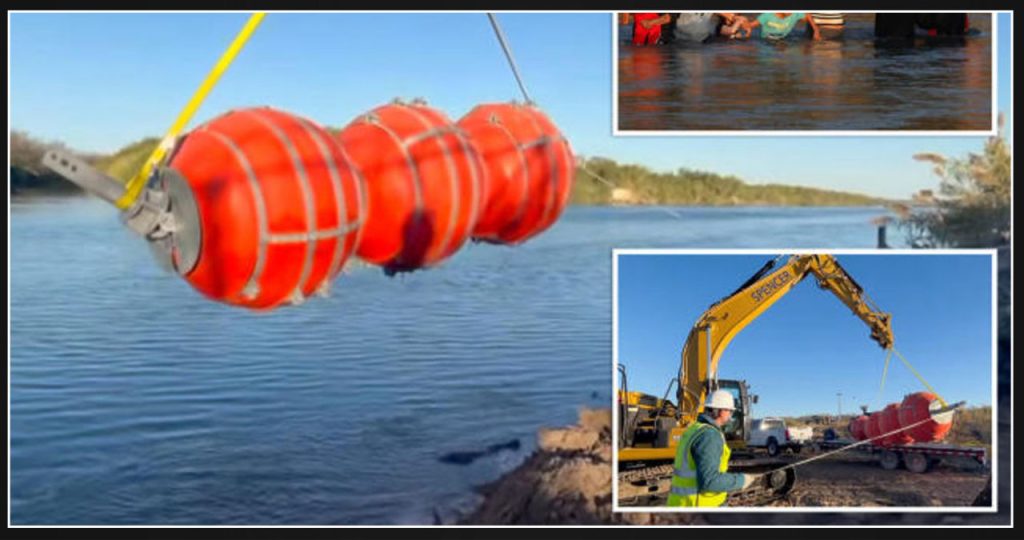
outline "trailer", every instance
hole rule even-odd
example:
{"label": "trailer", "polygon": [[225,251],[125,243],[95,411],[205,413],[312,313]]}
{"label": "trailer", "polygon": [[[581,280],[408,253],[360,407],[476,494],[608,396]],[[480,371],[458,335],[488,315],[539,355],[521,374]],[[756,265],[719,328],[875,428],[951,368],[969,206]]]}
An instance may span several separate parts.
{"label": "trailer", "polygon": [[[869,443],[854,446],[849,450],[869,453],[877,457],[882,468],[888,470],[898,469],[901,465],[911,472],[926,473],[937,463],[942,460],[972,460],[987,468],[989,464],[988,452],[984,447],[966,446],[959,446],[937,443],[917,443],[913,444],[885,446]],[[813,446],[816,452],[835,450],[854,445],[857,441],[850,439],[825,439],[814,441]]]}

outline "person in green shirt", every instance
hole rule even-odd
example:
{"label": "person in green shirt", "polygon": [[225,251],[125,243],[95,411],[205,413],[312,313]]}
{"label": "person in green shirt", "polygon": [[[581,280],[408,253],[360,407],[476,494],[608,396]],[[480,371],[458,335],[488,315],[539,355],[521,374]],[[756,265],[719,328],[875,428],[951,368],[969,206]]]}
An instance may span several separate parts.
{"label": "person in green shirt", "polygon": [[820,31],[812,16],[808,13],[794,12],[775,12],[771,13],[763,13],[743,30],[748,38],[755,28],[760,28],[760,36],[764,39],[775,41],[784,40],[801,20],[805,21],[811,31],[811,37],[815,40],[821,40]]}

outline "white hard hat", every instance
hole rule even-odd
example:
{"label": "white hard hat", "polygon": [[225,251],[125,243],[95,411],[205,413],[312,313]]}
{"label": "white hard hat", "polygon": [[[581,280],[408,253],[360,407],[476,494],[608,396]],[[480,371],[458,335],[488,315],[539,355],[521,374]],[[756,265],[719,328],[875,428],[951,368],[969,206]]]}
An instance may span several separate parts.
{"label": "white hard hat", "polygon": [[735,410],[734,398],[732,394],[726,390],[720,390],[713,391],[705,403],[705,408],[710,408],[722,410]]}

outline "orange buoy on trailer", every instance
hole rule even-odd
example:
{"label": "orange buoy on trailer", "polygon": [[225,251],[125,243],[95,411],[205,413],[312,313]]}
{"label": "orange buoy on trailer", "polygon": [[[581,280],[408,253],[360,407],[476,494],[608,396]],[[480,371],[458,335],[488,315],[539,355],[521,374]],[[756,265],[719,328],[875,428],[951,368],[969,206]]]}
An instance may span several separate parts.
{"label": "orange buoy on trailer", "polygon": [[467,133],[482,155],[489,174],[482,215],[473,232],[474,239],[495,243],[514,244],[522,242],[547,229],[558,219],[568,202],[575,174],[575,163],[569,143],[547,116],[532,104],[499,103],[479,105],[459,121],[458,125]]}
{"label": "orange buoy on trailer", "polygon": [[335,137],[364,180],[367,188],[367,212],[356,253],[366,261],[384,267],[388,273],[411,270],[436,264],[453,254],[469,237],[478,220],[486,177],[479,155],[463,133],[441,112],[419,103],[405,104],[397,102],[377,108],[353,121]]}
{"label": "orange buoy on trailer", "polygon": [[193,195],[202,239],[197,258],[181,271],[188,282],[207,297],[230,304],[254,308],[269,308],[285,303],[298,303],[315,292],[323,292],[356,247],[362,197],[361,188],[342,152],[326,130],[311,121],[270,108],[249,108],[227,112],[193,131],[177,146],[168,166],[183,177]]}
{"label": "orange buoy on trailer", "polygon": [[881,412],[879,411],[866,416],[868,417],[864,425],[865,439],[876,439],[871,442],[877,444],[881,444],[882,440],[874,438],[882,434],[880,423]]}
{"label": "orange buoy on trailer", "polygon": [[906,431],[915,442],[933,442],[942,441],[951,428],[953,419],[953,411],[937,414],[934,412],[942,408],[942,403],[935,394],[928,392],[918,392],[905,396],[901,404],[898,416],[901,426],[910,426],[918,422],[925,422]]}
{"label": "orange buoy on trailer", "polygon": [[[879,414],[879,426],[882,433],[888,433],[901,428],[898,416],[900,405],[895,403],[890,403]],[[913,441],[909,435],[904,431],[898,431],[881,440],[881,443],[888,446],[906,444]]]}
{"label": "orange buoy on trailer", "polygon": [[851,420],[848,426],[848,430],[853,438],[858,441],[863,440],[867,437],[865,429],[869,417],[862,415]]}

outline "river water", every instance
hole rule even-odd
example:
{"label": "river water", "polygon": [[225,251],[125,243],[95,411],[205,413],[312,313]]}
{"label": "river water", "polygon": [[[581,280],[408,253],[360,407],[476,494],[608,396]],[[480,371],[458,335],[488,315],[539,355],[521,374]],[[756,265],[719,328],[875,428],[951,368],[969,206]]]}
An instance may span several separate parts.
{"label": "river water", "polygon": [[873,14],[848,14],[843,37],[813,42],[804,37],[802,22],[783,43],[770,43],[755,37],[749,40],[718,40],[703,44],[674,43],[669,45],[639,47],[631,45],[631,25],[619,27],[618,86],[619,128],[625,130],[989,130],[992,126],[992,19],[988,14],[970,14],[970,25],[978,32],[965,38],[919,38],[911,43],[873,40]]}
{"label": "river water", "polygon": [[[107,205],[87,198],[13,202],[10,221],[10,520],[17,524],[427,523],[451,519],[477,502],[473,489],[517,465],[533,450],[538,427],[573,423],[579,406],[607,406],[611,399],[611,247],[874,247],[875,233],[868,220],[884,212],[879,208],[569,208],[559,223],[542,236],[516,248],[470,244],[440,268],[389,278],[374,268],[358,268],[338,279],[333,296],[266,314],[255,314],[206,301],[180,279],[160,272],[142,243],[121,226]],[[513,439],[523,441],[520,450],[497,453],[464,466],[438,461],[444,453],[484,448]]]}

